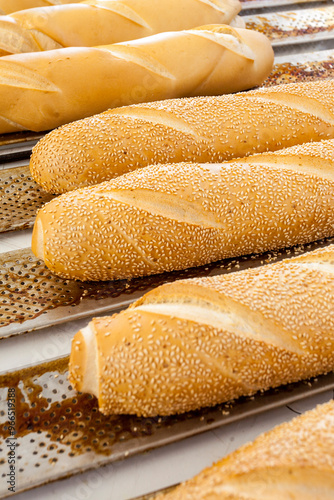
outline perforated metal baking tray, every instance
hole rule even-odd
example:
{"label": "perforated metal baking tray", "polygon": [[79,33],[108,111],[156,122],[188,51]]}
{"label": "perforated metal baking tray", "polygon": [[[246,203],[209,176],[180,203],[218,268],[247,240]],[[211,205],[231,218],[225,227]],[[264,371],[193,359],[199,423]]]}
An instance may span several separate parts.
{"label": "perforated metal baking tray", "polygon": [[275,64],[273,69],[267,80],[265,81],[264,86],[279,85],[277,84],[304,82],[309,81],[314,81],[322,79],[330,79],[334,78],[334,50],[323,50],[319,52],[310,52],[304,53],[279,55],[275,57]]}
{"label": "perforated metal baking tray", "polygon": [[24,229],[32,226],[35,219],[37,210],[47,202],[51,200],[53,196],[47,193],[38,186],[32,178],[28,166],[20,166],[22,167],[10,168],[0,170],[0,232],[18,229]]}
{"label": "perforated metal baking tray", "polygon": [[300,8],[321,5],[330,4],[332,0],[240,0],[242,5],[242,9],[243,11],[251,9],[260,10],[264,10],[275,9],[276,11],[281,8],[285,9],[293,7],[298,7]]}
{"label": "perforated metal baking tray", "polygon": [[298,246],[276,252],[270,252],[221,261],[198,267],[130,280],[118,280],[103,282],[89,282],[83,283],[72,280],[64,280],[54,275],[47,269],[42,261],[33,256],[30,249],[26,249],[0,254],[0,295],[3,306],[0,312],[0,339],[58,324],[104,313],[112,314],[125,308],[136,299],[153,288],[162,284],[180,279],[223,274],[249,268],[256,267],[334,243],[334,238],[329,238],[304,246]]}
{"label": "perforated metal baking tray", "polygon": [[289,50],[291,50],[291,45],[302,44],[317,41],[328,40],[332,41],[334,36],[334,5],[327,5],[324,7],[308,9],[269,13],[264,13],[260,15],[244,16],[247,28],[263,33],[270,39],[273,47],[276,48],[285,45],[289,45]]}
{"label": "perforated metal baking tray", "polygon": [[[5,480],[8,469],[7,455],[10,444],[16,444],[15,463],[15,472],[17,476],[16,493],[43,484],[168,444],[232,422],[334,388],[334,374],[332,373],[307,381],[293,384],[214,407],[171,417],[143,418],[132,416],[104,416],[99,412],[95,397],[74,392],[67,380],[68,358],[61,358],[47,363],[0,375],[0,457],[0,499],[12,495]],[[8,397],[15,406],[15,421],[10,423],[8,416]],[[11,434],[15,426],[15,433]]]}

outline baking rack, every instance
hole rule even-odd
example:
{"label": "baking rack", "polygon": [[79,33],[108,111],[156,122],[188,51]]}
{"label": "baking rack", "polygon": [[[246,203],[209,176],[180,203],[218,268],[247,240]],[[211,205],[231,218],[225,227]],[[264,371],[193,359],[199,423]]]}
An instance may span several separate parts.
{"label": "baking rack", "polygon": [[[15,372],[0,374],[0,476],[5,477],[7,462],[3,457],[8,436],[7,405],[8,387],[15,388],[17,405],[18,472],[20,479],[16,493],[33,487],[109,463],[201,433],[240,419],[334,388],[334,373],[225,404],[178,416],[150,419],[127,416],[105,417],[99,413],[95,398],[74,392],[67,380],[68,357],[64,357],[44,364],[27,367]],[[71,280],[64,280],[51,274],[41,261],[33,256],[29,248],[0,254],[0,294],[2,301],[0,320],[0,339],[26,334],[32,331],[82,318],[117,312],[154,287],[175,279],[221,274],[262,265],[333,243],[333,239],[328,238],[309,245],[222,261],[197,268],[150,277],[109,282],[84,284]],[[271,39],[275,54],[275,66],[264,86],[334,77],[334,5],[332,1],[260,0],[244,0],[242,11],[247,27],[263,32]],[[13,231],[32,227],[37,209],[54,197],[42,190],[31,178],[28,165],[31,149],[44,133],[21,132],[0,137],[0,232]],[[3,480],[0,484],[0,497],[4,499],[8,492]]]}

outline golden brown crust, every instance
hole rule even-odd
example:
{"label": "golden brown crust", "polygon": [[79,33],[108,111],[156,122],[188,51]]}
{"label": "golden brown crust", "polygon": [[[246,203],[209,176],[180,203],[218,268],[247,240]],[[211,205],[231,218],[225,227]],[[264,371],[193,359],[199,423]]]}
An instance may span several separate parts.
{"label": "golden brown crust", "polygon": [[77,3],[78,0],[0,0],[0,12],[6,14],[11,14],[11,13],[23,10],[28,9],[39,7],[47,7],[59,4],[64,4]]}
{"label": "golden brown crust", "polygon": [[105,45],[144,37],[166,31],[177,31],[185,29],[190,29],[203,24],[230,24],[241,9],[241,3],[237,0],[218,0],[212,3],[204,0],[160,0],[152,5],[152,0],[93,0],[89,0],[83,3],[60,5],[46,8],[38,8],[17,12],[10,16],[2,18],[0,22],[0,48],[10,54],[48,50],[64,47]]}
{"label": "golden brown crust", "polygon": [[[334,231],[334,139],[323,143],[315,143],[292,151],[286,150],[281,164],[269,161],[277,155],[259,157],[257,162],[247,160],[223,164],[186,164],[156,165],[135,171],[108,182],[62,195],[43,207],[37,215],[33,237],[33,250],[53,272],[63,277],[84,280],[104,280],[128,278],[187,268],[226,258],[285,247],[305,243],[333,235]],[[329,148],[333,157],[328,157]]]}
{"label": "golden brown crust", "polygon": [[156,500],[205,500],[284,500],[288,499],[301,500],[331,500],[334,496],[334,402],[330,400],[328,404],[320,405],[315,409],[306,413],[263,434],[254,441],[244,446],[212,466],[207,468],[195,477],[174,490],[170,494],[156,496]]}
{"label": "golden brown crust", "polygon": [[174,163],[184,161],[219,162],[266,151],[271,151],[297,144],[334,137],[334,80],[308,83],[284,85],[232,95],[215,97],[201,97],[190,99],[178,99],[118,108],[62,127],[50,133],[37,144],[33,151],[30,166],[33,177],[45,190],[57,193],[68,191],[81,186],[96,184],[153,163]]}
{"label": "golden brown crust", "polygon": [[[84,341],[84,336],[80,330],[72,341],[72,345],[70,359],[70,364],[73,368],[72,367],[72,382],[75,387],[78,391],[82,391],[83,385],[83,378],[80,374],[82,367],[86,367],[87,361],[87,347]],[[77,374],[76,377],[73,377],[73,373]]]}
{"label": "golden brown crust", "polygon": [[[262,390],[311,377],[334,369],[334,320],[332,312],[334,297],[334,244],[326,248],[283,262],[227,275],[179,281],[161,286],[146,295],[120,314],[91,320],[90,327],[96,338],[98,349],[99,406],[103,413],[133,413],[146,416],[175,414],[212,405]],[[85,376],[85,368],[77,364],[69,369],[72,381]]]}
{"label": "golden brown crust", "polygon": [[[161,33],[133,41],[96,47],[74,47],[49,51],[5,56],[0,59],[0,133],[28,129],[36,131],[45,130],[121,105],[177,97],[196,95],[213,95],[244,90],[260,84],[270,73],[273,62],[273,51],[269,41],[264,35],[248,30],[222,25],[213,25],[197,29]],[[198,53],[206,53],[207,57],[198,57]]]}

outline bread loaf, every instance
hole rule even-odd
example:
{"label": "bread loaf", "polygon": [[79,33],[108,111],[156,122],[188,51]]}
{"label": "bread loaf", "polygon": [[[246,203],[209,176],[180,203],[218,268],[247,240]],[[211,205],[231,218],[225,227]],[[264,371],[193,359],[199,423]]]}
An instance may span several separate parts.
{"label": "bread loaf", "polygon": [[105,414],[135,414],[145,416],[168,415],[210,406],[267,389],[334,370],[334,244],[326,248],[275,264],[213,277],[183,280],[163,285],[146,294],[126,310],[112,316],[93,319],[86,328],[79,331],[73,339],[70,360],[70,381],[76,390],[93,394],[98,398],[100,411]]}
{"label": "bread loaf", "polygon": [[334,496],[334,400],[320,406],[315,409],[295,418],[291,421],[280,425],[268,432],[259,436],[256,440],[243,446],[211,467],[207,468],[194,478],[167,494],[153,497],[157,500],[292,500],[332,500]]}
{"label": "bread loaf", "polygon": [[334,140],[292,147],[281,153],[223,164],[204,164],[186,163],[149,166],[105,183],[64,194],[48,203],[38,212],[33,233],[32,249],[36,256],[42,258],[51,271],[63,277],[84,280],[104,280],[129,278],[196,266],[226,258],[260,252],[313,241],[334,235]]}
{"label": "bread loaf", "polygon": [[165,31],[175,31],[194,28],[204,24],[235,24],[240,27],[245,27],[245,23],[237,15],[241,8],[240,0],[218,0],[211,2],[204,0],[155,0],[152,4],[152,0],[88,0],[87,2],[63,5],[45,8],[36,8],[18,12],[10,16],[0,18],[0,55],[49,50],[66,47],[81,46],[93,46],[109,44],[141,38]]}
{"label": "bread loaf", "polygon": [[[57,193],[68,191],[77,187],[99,183],[138,168],[155,163],[172,163],[184,161],[203,162],[220,162],[261,152],[279,149],[301,143],[334,137],[334,80],[299,84],[288,84],[259,89],[235,95],[169,100],[120,108],[67,125],[46,135],[33,150],[30,165],[32,176],[46,191]],[[205,88],[198,88],[199,94]]]}
{"label": "bread loaf", "polygon": [[10,14],[17,11],[38,7],[42,7],[51,6],[62,4],[77,3],[77,0],[0,0],[0,14]]}
{"label": "bread loaf", "polygon": [[190,30],[162,33],[138,40],[94,48],[67,48],[44,52],[13,55],[0,58],[0,133],[29,129],[36,131],[49,129],[70,121],[122,104],[182,96],[220,94],[249,88],[260,84],[270,72],[273,62],[273,52],[269,41],[264,35],[249,30],[233,28],[225,25],[210,25]]}

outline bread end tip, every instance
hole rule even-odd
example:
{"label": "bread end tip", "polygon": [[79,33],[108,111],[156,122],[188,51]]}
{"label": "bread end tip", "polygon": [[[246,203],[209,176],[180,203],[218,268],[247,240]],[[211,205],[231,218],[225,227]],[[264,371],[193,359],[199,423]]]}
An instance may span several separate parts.
{"label": "bread end tip", "polygon": [[42,223],[41,218],[37,215],[33,230],[31,248],[34,255],[38,258],[40,258],[44,260],[44,238],[43,227]]}
{"label": "bread end tip", "polygon": [[82,391],[83,385],[83,380],[84,368],[86,365],[86,356],[87,356],[85,339],[81,330],[80,329],[75,335],[72,341],[72,345],[69,364],[69,373],[68,378],[70,382],[74,389],[78,391]]}

